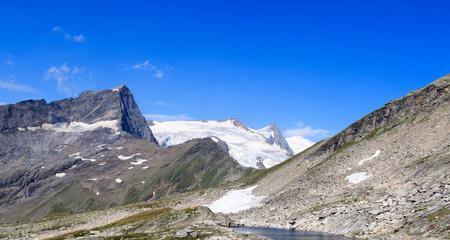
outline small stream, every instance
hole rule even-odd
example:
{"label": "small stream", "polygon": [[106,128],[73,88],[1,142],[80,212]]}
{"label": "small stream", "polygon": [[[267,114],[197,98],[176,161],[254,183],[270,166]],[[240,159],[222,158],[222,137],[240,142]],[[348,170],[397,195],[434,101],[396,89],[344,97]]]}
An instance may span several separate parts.
{"label": "small stream", "polygon": [[353,238],[350,238],[341,236],[315,232],[295,230],[295,231],[287,229],[278,228],[262,227],[236,227],[232,230],[239,233],[250,233],[256,235],[265,237],[276,240],[292,240],[296,239],[305,240],[348,240]]}

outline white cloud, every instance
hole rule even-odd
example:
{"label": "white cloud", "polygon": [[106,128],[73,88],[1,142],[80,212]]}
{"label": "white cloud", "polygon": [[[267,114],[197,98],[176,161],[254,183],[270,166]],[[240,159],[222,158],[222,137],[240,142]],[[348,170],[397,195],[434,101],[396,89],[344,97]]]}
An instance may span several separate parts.
{"label": "white cloud", "polygon": [[60,26],[56,26],[52,28],[52,31],[55,32],[63,32],[63,30]]}
{"label": "white cloud", "polygon": [[160,79],[164,78],[166,74],[171,68],[170,66],[166,66],[164,69],[160,68],[153,64],[148,60],[147,59],[143,61],[143,62],[132,65],[130,69],[133,70],[138,71],[142,71],[149,72],[153,73],[153,77],[156,79]]}
{"label": "white cloud", "polygon": [[15,64],[11,54],[9,54],[5,62],[6,65],[10,66],[14,66]]}
{"label": "white cloud", "polygon": [[307,139],[321,139],[325,138],[329,136],[329,131],[324,129],[317,129],[313,128],[310,126],[300,122],[298,122],[296,128],[287,129],[283,132],[284,136],[289,137],[296,136],[300,136]]}
{"label": "white cloud", "polygon": [[23,84],[18,83],[11,81],[6,81],[0,80],[0,89],[10,90],[15,91],[25,92],[34,93],[38,91],[34,88],[30,86]]}
{"label": "white cloud", "polygon": [[81,80],[80,73],[83,73],[83,68],[77,66],[69,67],[65,62],[60,66],[51,66],[45,73],[45,80],[55,80],[57,84],[58,89],[68,96],[74,96],[78,91],[78,84]]}
{"label": "white cloud", "polygon": [[52,32],[56,33],[61,34],[63,35],[65,39],[70,40],[75,42],[80,43],[86,42],[87,39],[85,35],[83,34],[79,34],[73,35],[68,31],[59,26],[56,26],[52,28]]}
{"label": "white cloud", "polygon": [[2,105],[6,105],[8,104],[4,102],[0,102],[0,106]]}
{"label": "white cloud", "polygon": [[73,36],[73,40],[76,42],[84,42],[86,41],[86,37],[82,34],[78,34],[80,35],[75,35]]}
{"label": "white cloud", "polygon": [[300,152],[301,152],[314,144],[315,142],[312,141],[305,138],[301,136],[290,136],[292,137],[287,137],[286,140],[288,143],[290,147],[294,152],[296,154]]}
{"label": "white cloud", "polygon": [[167,102],[161,101],[156,101],[152,102],[152,105],[157,106],[166,106],[169,104]]}
{"label": "white cloud", "polygon": [[164,77],[165,75],[165,74],[162,70],[158,69],[157,69],[154,74],[153,76],[157,79],[160,79]]}
{"label": "white cloud", "polygon": [[147,120],[160,121],[168,121],[187,120],[191,120],[193,119],[185,114],[170,115],[162,114],[144,114],[144,116]]}
{"label": "white cloud", "polygon": [[144,60],[144,62],[135,64],[132,67],[132,69],[138,70],[151,71],[155,70],[156,68],[154,64],[153,66],[153,64],[148,61],[150,60]]}

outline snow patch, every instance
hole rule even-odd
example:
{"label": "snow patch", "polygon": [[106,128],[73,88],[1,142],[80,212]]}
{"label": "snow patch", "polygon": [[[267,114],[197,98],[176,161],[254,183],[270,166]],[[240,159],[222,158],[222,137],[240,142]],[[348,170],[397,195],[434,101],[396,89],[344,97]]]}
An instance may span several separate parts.
{"label": "snow patch", "polygon": [[99,195],[101,194],[98,192],[96,192],[97,197]]}
{"label": "snow patch", "polygon": [[102,166],[106,164],[106,162],[103,162],[99,163],[99,166]]}
{"label": "snow patch", "polygon": [[144,169],[144,170],[148,168],[149,168],[149,166],[145,166],[141,168]]}
{"label": "snow patch", "polygon": [[363,181],[364,181],[370,177],[371,176],[366,173],[368,172],[356,172],[358,173],[354,173],[348,176],[346,176],[347,181],[351,183],[352,184],[357,184]]}
{"label": "snow patch", "polygon": [[149,161],[145,159],[137,159],[136,162],[130,162],[131,165],[141,165],[143,163]]}
{"label": "snow patch", "polygon": [[80,152],[78,152],[68,155],[68,157],[76,157],[80,155]]}
{"label": "snow patch", "polygon": [[81,157],[82,162],[83,161],[87,161],[96,162],[96,159],[92,159]]}
{"label": "snow patch", "polygon": [[121,145],[120,147],[116,147],[116,150],[122,150],[123,148]]}
{"label": "snow patch", "polygon": [[66,173],[56,173],[55,176],[60,178],[66,176]]}
{"label": "snow patch", "polygon": [[19,126],[18,131],[26,131],[26,129],[21,127],[20,128]]}
{"label": "snow patch", "polygon": [[373,155],[358,162],[358,165],[362,165],[367,161],[368,161],[372,160],[380,155],[381,151],[378,149]]}
{"label": "snow patch", "polygon": [[[79,122],[76,121],[68,123],[63,122],[54,124],[44,123],[41,127],[37,127],[35,130],[39,129],[53,131],[57,132],[74,133],[86,132],[95,130],[99,128],[106,128],[114,130],[117,134],[119,132],[119,128],[118,121],[116,120],[106,120],[104,121],[99,121],[91,124],[87,123]],[[29,126],[28,128],[30,130],[31,130]]]}
{"label": "snow patch", "polygon": [[141,184],[145,184],[145,181],[141,181]]}
{"label": "snow patch", "polygon": [[133,167],[128,167],[129,170],[133,169]]}
{"label": "snow patch", "polygon": [[235,213],[255,207],[262,205],[262,201],[266,196],[256,196],[251,193],[257,187],[256,185],[245,189],[235,190],[228,191],[224,196],[215,201],[205,206],[208,207],[215,213],[219,212],[226,213]]}
{"label": "snow patch", "polygon": [[128,160],[140,155],[141,155],[141,153],[137,153],[129,156],[120,155],[117,157],[121,160]]}
{"label": "snow patch", "polygon": [[119,178],[117,178],[116,177],[115,182],[120,184],[120,183],[124,182]]}

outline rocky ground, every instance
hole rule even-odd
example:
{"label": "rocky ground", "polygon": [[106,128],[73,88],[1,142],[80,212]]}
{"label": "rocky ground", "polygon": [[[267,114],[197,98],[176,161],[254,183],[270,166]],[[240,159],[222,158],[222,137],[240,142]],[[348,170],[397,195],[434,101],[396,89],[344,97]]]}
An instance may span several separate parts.
{"label": "rocky ground", "polygon": [[373,239],[441,239],[450,238],[450,96],[449,76],[441,87],[432,86],[419,90],[401,99],[388,104],[383,108],[363,118],[335,137],[320,143],[269,172],[262,179],[251,183],[259,185],[255,190],[255,194],[268,196],[263,206],[240,213],[231,216],[251,225],[288,227],[291,220],[298,229],[319,231]]}
{"label": "rocky ground", "polygon": [[198,207],[186,208],[183,203],[192,202],[196,197],[205,196],[205,192],[184,194],[173,198],[156,201],[139,203],[111,209],[76,214],[55,216],[37,221],[20,224],[8,224],[0,225],[0,239],[50,239],[54,240],[61,239],[179,239],[200,239],[221,240],[244,239],[261,239],[249,234],[239,234],[232,231],[229,227],[233,225],[233,221],[227,216],[223,214],[214,214],[206,207]]}

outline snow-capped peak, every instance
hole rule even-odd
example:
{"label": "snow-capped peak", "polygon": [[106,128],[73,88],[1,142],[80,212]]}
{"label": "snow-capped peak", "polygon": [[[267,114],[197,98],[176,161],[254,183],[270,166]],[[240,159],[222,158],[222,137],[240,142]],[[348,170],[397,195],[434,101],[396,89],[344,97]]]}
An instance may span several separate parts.
{"label": "snow-capped peak", "polygon": [[263,128],[255,130],[264,135],[268,143],[273,145],[274,144],[278,145],[292,155],[294,153],[293,151],[284,137],[276,124],[273,123]]}
{"label": "snow-capped peak", "polygon": [[255,168],[269,168],[280,163],[294,154],[276,125],[270,125],[261,129],[252,129],[236,119],[226,119],[228,120],[218,121],[213,120],[207,121],[174,121],[160,122],[154,121],[149,124],[151,129],[159,144],[163,147],[179,144],[195,138],[216,137],[228,145],[230,155],[243,166]]}

